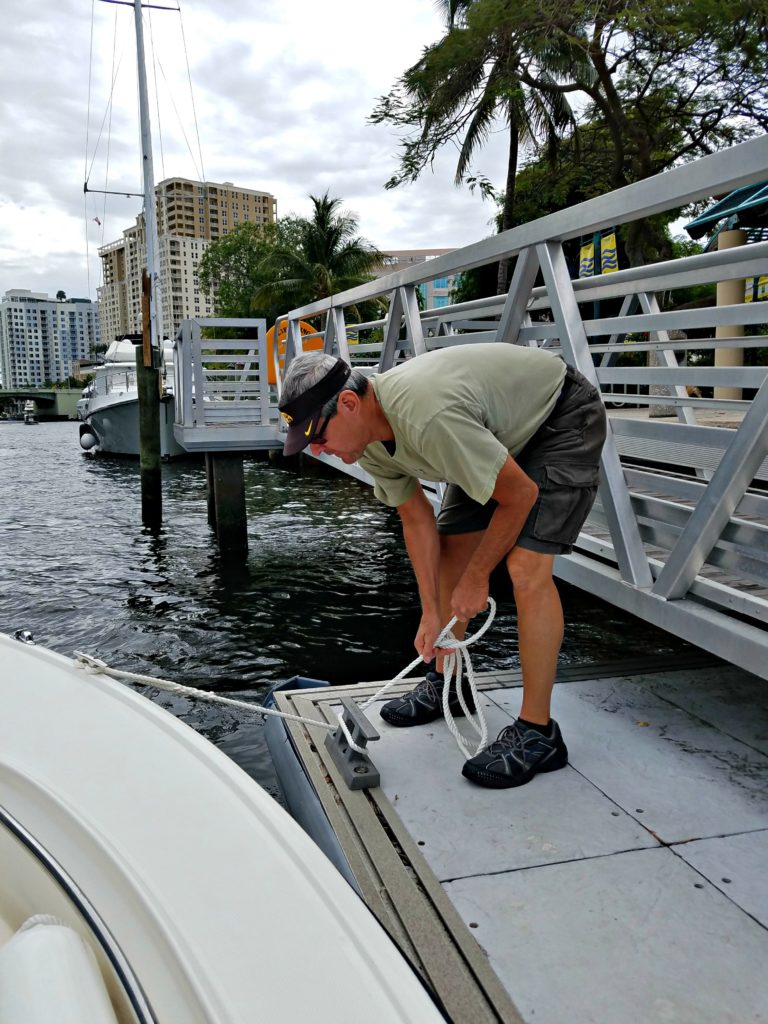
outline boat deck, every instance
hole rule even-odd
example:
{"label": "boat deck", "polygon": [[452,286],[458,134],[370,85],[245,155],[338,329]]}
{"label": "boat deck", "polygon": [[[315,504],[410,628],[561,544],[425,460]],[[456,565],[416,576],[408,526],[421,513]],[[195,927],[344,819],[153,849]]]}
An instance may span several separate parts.
{"label": "boat deck", "polygon": [[[732,666],[692,656],[688,661],[565,667],[556,686],[554,708],[570,750],[570,766],[516,790],[494,791],[475,787],[459,775],[463,758],[443,722],[416,729],[390,728],[371,707],[368,717],[382,735],[369,749],[381,776],[381,788],[351,792],[324,748],[325,731],[285,724],[362,895],[438,995],[450,1020],[462,1024],[496,1021],[541,1024],[688,1022],[768,1022],[768,870],[768,710],[764,681]],[[508,672],[479,676],[490,734],[495,735],[519,710],[520,673]],[[276,694],[280,709],[332,722],[341,695],[370,696],[379,684]]]}

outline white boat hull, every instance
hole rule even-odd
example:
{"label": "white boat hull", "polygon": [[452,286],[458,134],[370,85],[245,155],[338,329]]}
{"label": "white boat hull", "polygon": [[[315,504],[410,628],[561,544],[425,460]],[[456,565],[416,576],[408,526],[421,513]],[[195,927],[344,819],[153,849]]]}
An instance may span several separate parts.
{"label": "white boat hull", "polygon": [[[121,397],[92,398],[80,429],[81,445],[84,449],[106,454],[133,456],[138,457],[140,453],[138,399],[135,393],[129,393]],[[177,458],[189,454],[176,441],[173,431],[175,408],[173,396],[166,396],[160,403],[160,429],[161,457],[165,459]],[[84,444],[82,440],[90,435],[96,438],[96,444]]]}
{"label": "white boat hull", "polygon": [[[124,339],[112,342],[105,355],[105,362],[96,368],[93,379],[84,390],[77,404],[77,416],[81,420],[80,443],[83,450],[106,454],[138,457],[140,453],[138,395],[136,373],[136,347],[130,340]],[[160,429],[161,457],[167,460],[189,454],[176,441],[173,430],[175,413],[175,404],[171,384],[173,377],[173,346],[168,342],[163,345],[163,396],[160,406]]]}
{"label": "white boat hull", "polygon": [[[157,1024],[251,1024],[256,1020],[331,1024],[364,1018],[368,1024],[443,1021],[420,982],[361,900],[289,815],[224,754],[162,708],[123,685],[75,667],[69,659],[0,635],[2,714],[0,718],[0,807],[15,819],[77,885],[139,983]],[[82,911],[51,892],[18,852],[4,856],[0,885],[0,958],[7,935],[31,913],[55,913],[85,935],[101,962],[105,956]],[[0,855],[20,844],[6,834],[0,844]],[[117,1014],[121,1023],[142,1018]],[[116,983],[107,973],[107,988]]]}

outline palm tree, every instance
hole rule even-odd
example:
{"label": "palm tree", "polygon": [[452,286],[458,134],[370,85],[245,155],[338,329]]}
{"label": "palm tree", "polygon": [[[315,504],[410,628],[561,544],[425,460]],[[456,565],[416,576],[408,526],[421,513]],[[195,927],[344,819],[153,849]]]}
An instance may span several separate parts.
{"label": "palm tree", "polygon": [[382,265],[384,254],[358,235],[358,220],[353,214],[338,212],[342,199],[332,198],[326,193],[320,197],[309,195],[314,209],[311,218],[300,222],[297,246],[277,246],[267,253],[258,272],[269,281],[259,289],[256,299],[261,304],[280,307],[284,311],[300,307],[371,280],[374,271]]}
{"label": "palm tree", "polygon": [[[577,123],[564,93],[524,87],[520,73],[535,61],[532,55],[521,51],[519,37],[506,28],[494,0],[437,0],[448,24],[445,37],[425,50],[420,60],[404,73],[394,91],[382,100],[371,118],[375,122],[386,121],[418,129],[403,145],[401,172],[387,183],[388,187],[416,179],[445,142],[461,139],[454,181],[458,185],[478,178],[467,178],[472,159],[488,138],[499,119],[507,126],[509,136],[501,231],[514,225],[515,182],[521,147],[528,143],[541,146],[553,157],[563,133]],[[537,79],[543,83],[555,80],[566,63],[565,42],[536,55]],[[507,291],[508,261],[499,263],[497,292]],[[485,179],[479,183],[493,193]]]}

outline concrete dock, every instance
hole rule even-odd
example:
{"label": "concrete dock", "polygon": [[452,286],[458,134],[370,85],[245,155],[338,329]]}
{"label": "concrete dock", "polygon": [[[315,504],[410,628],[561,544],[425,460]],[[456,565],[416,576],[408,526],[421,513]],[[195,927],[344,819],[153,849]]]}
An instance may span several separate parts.
{"label": "concrete dock", "polygon": [[[536,1024],[648,1024],[652,1022],[715,1024],[768,1021],[768,870],[768,718],[764,681],[733,666],[693,656],[687,661],[564,668],[555,689],[554,710],[570,750],[569,766],[518,789],[499,791],[480,789],[460,777],[463,758],[443,721],[416,729],[392,729],[371,706],[367,716],[382,735],[369,749],[382,778],[380,789],[348,791],[323,746],[324,732],[288,722],[291,741],[364,899],[401,945],[457,1024],[497,1021]],[[520,697],[519,674],[482,675],[482,701],[492,736],[517,714]],[[278,695],[278,708],[332,721],[341,696],[368,697],[379,688],[374,684]]]}

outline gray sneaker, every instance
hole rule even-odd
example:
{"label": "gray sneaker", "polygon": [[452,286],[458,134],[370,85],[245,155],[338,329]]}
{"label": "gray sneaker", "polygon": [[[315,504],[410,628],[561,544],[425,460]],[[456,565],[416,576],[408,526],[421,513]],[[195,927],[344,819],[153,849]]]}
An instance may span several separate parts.
{"label": "gray sneaker", "polygon": [[[442,696],[444,681],[442,675],[430,670],[424,679],[414,689],[399,697],[394,698],[383,705],[380,711],[381,717],[391,725],[401,727],[422,725],[443,717]],[[449,707],[454,717],[464,716],[464,712],[459,701],[453,680],[449,693]],[[475,712],[475,705],[468,687],[462,685],[466,703],[471,713]]]}
{"label": "gray sneaker", "polygon": [[538,773],[554,771],[567,766],[568,752],[558,725],[554,720],[550,720],[548,733],[544,734],[518,721],[502,729],[496,740],[483,751],[466,762],[462,769],[463,776],[476,784],[489,788],[510,788],[526,784]]}

